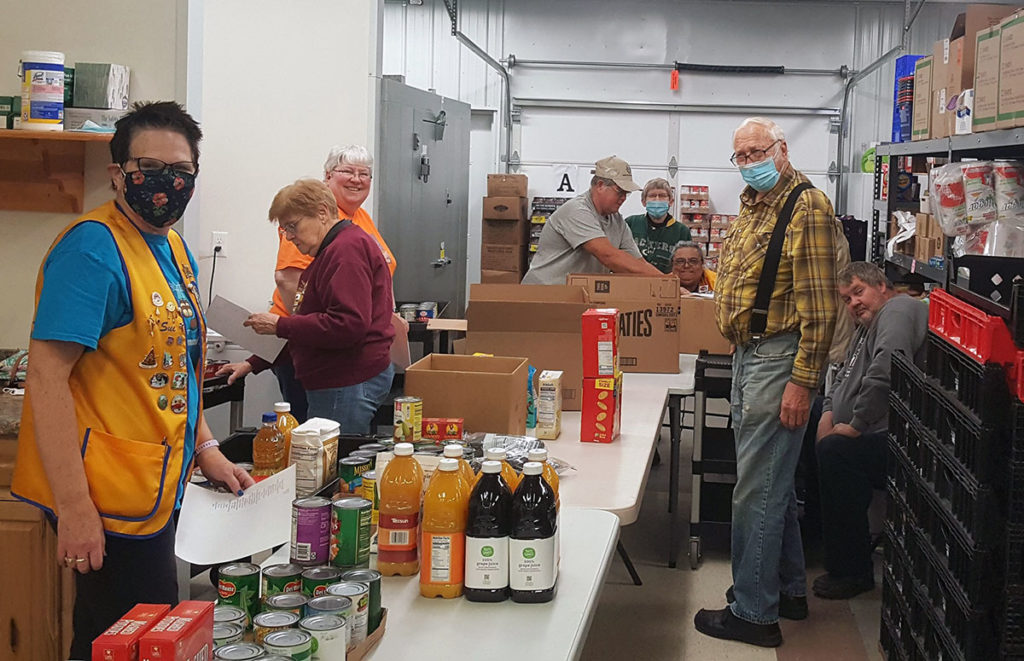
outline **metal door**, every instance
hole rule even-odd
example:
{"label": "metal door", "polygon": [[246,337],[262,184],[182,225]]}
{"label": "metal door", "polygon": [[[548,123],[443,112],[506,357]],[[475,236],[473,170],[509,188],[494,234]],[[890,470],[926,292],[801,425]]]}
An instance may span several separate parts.
{"label": "metal door", "polygon": [[448,301],[447,317],[461,317],[464,311],[466,300],[467,239],[470,108],[467,104],[414,88],[393,80],[385,79],[381,81],[381,101],[379,145],[375,173],[378,204],[376,220],[383,237],[394,253],[398,265],[394,280],[396,301]]}

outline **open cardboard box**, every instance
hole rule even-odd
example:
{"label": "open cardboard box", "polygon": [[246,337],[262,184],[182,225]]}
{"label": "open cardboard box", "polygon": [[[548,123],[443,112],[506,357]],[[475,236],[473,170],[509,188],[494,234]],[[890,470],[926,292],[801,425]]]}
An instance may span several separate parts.
{"label": "open cardboard box", "polygon": [[362,642],[347,651],[346,658],[347,661],[361,661],[377,644],[382,638],[385,632],[388,612],[386,608],[382,608],[382,616],[381,621],[376,630],[368,635]]}
{"label": "open cardboard box", "polygon": [[702,348],[713,354],[727,354],[731,352],[731,344],[721,334],[717,326],[715,311],[715,303],[713,298],[696,295],[683,295],[681,299],[678,353],[698,354]]}

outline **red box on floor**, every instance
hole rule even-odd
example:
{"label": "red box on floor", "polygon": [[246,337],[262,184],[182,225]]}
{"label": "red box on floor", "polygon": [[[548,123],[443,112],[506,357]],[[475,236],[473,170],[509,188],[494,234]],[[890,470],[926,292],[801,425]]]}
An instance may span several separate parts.
{"label": "red box on floor", "polygon": [[601,378],[583,378],[583,385],[580,442],[610,443],[619,438],[622,402],[622,374],[618,373],[615,377]]}
{"label": "red box on floor", "polygon": [[136,661],[139,657],[139,643],[142,637],[147,631],[170,611],[170,606],[165,604],[137,604],[92,642],[92,661]]}
{"label": "red box on floor", "polygon": [[213,602],[199,601],[183,601],[141,637],[139,648],[139,661],[192,661],[196,659],[212,659],[213,649]]}
{"label": "red box on floor", "polygon": [[582,315],[583,379],[615,376],[619,371],[618,334],[619,312],[615,308],[587,309]]}

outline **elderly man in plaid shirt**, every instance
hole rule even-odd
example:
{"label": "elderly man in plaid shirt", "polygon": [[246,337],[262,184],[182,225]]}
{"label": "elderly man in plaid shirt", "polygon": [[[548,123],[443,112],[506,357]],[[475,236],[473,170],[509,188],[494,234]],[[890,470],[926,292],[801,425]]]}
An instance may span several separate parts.
{"label": "elderly man in plaid shirt", "polygon": [[734,133],[732,159],[747,185],[741,195],[741,212],[724,240],[715,292],[718,327],[734,345],[731,404],[737,456],[737,482],[734,488],[731,555],[734,586],[727,591],[728,606],[721,610],[701,610],[695,617],[695,627],[706,635],[768,647],[783,643],[777,618],[802,619],[807,618],[806,579],[793,479],[813,395],[823,376],[839,310],[836,277],[836,247],[833,233],[834,213],[826,194],[812,187],[799,193],[786,234],[763,333],[750,329],[755,297],[769,241],[780,213],[794,187],[809,180],[790,164],[787,144],[781,128],[766,118],[749,118]]}

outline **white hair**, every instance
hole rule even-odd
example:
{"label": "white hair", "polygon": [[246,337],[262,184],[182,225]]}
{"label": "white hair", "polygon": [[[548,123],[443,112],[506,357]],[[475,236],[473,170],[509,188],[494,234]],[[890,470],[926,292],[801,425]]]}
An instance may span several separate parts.
{"label": "white hair", "polygon": [[373,158],[369,151],[364,147],[360,145],[354,145],[340,146],[335,145],[330,150],[324,165],[324,171],[326,175],[336,168],[343,164],[362,166],[366,167],[372,171],[373,165]]}
{"label": "white hair", "polygon": [[735,140],[736,134],[746,127],[752,125],[759,126],[768,132],[773,140],[781,141],[785,141],[785,135],[781,127],[771,120],[763,117],[749,117],[743,121],[739,127],[733,132],[733,139]]}

